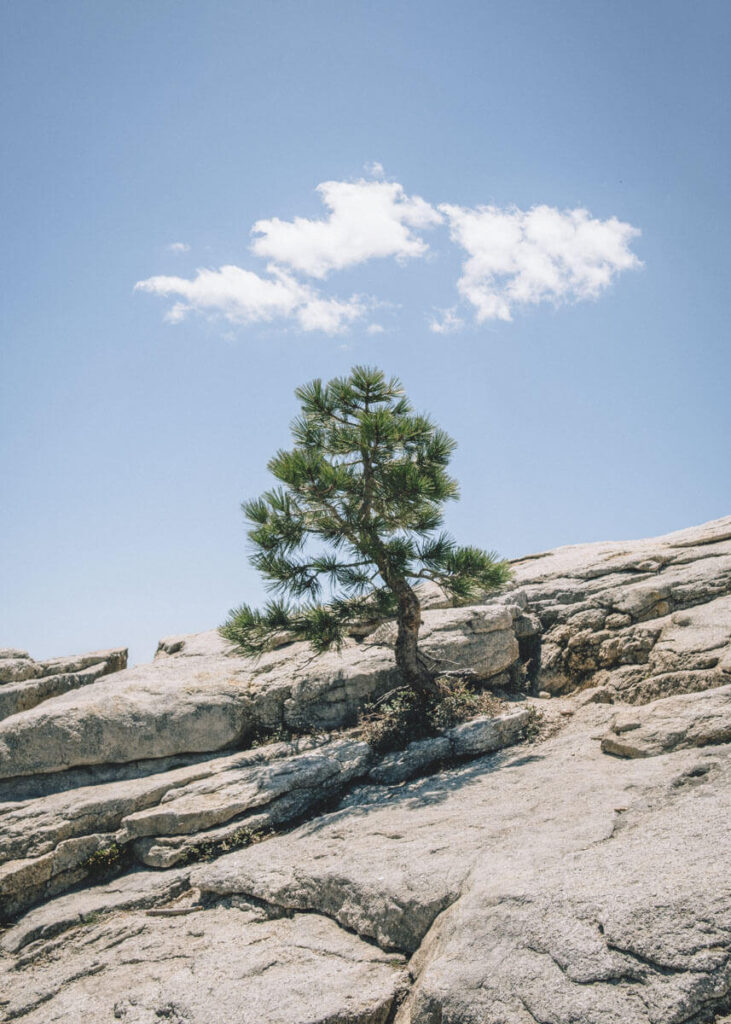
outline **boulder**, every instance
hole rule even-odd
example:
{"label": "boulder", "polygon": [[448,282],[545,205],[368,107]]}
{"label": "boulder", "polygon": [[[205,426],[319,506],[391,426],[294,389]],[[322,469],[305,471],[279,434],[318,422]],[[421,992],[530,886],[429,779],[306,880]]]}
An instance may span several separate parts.
{"label": "boulder", "polygon": [[458,759],[474,757],[499,750],[512,745],[522,737],[532,716],[528,709],[523,708],[513,712],[495,717],[489,716],[481,716],[452,728],[445,733],[452,747],[453,756]]}
{"label": "boulder", "polygon": [[0,778],[59,771],[75,766],[163,757],[181,752],[200,752],[217,750],[242,741],[250,722],[246,703],[234,678],[209,678],[205,672],[193,673],[170,671],[170,665],[150,673],[145,669],[132,669],[47,701],[37,707],[13,716],[0,723]]}

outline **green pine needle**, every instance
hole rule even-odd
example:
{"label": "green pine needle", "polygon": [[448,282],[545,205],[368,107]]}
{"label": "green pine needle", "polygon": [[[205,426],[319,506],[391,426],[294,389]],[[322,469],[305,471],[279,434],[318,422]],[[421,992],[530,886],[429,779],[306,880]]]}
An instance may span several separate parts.
{"label": "green pine needle", "polygon": [[[460,547],[442,530],[444,504],[458,497],[458,485],[446,470],[457,444],[425,414],[415,414],[400,381],[373,367],[355,366],[349,375],[326,382],[315,380],[295,389],[302,408],[291,426],[293,447],[276,452],[268,466],[280,485],[241,505],[250,527],[248,535],[253,549],[250,560],[270,589],[283,595],[258,611],[245,604],[232,610],[219,632],[243,653],[258,655],[285,640],[306,639],[317,653],[341,646],[352,623],[396,614],[395,586],[412,588],[419,580],[432,579],[459,600],[474,599],[507,583],[511,574],[508,564],[493,553],[474,547]],[[313,552],[313,546],[324,544],[326,549]],[[304,603],[288,604],[289,597]]]}

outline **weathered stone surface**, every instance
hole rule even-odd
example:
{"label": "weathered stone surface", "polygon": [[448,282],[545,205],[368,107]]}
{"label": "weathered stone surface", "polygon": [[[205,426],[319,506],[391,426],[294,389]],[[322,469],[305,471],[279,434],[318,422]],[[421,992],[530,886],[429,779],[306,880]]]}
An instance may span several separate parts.
{"label": "weathered stone surface", "polygon": [[[200,850],[214,847],[220,852],[295,821],[345,792],[350,784],[364,777],[382,784],[394,784],[427,772],[439,763],[474,757],[520,742],[532,713],[524,709],[492,718],[484,717],[454,728],[446,734],[410,744],[406,749],[377,760],[364,743],[349,741],[332,743],[309,755],[295,757],[264,769],[234,771],[209,782],[194,784],[168,794],[160,805],[125,819],[116,841],[126,843],[132,839],[135,859],[151,867],[165,868],[200,856]],[[216,826],[221,820],[229,824]]]}
{"label": "weathered stone surface", "polygon": [[574,545],[515,561],[516,583],[527,598],[530,613],[538,615],[542,624],[541,665],[536,687],[555,694],[596,686],[603,686],[609,698],[639,704],[664,696],[723,685],[731,680],[731,516],[704,525],[657,538],[627,542]]}
{"label": "weathered stone surface", "polygon": [[713,1009],[725,1006],[730,983],[729,966],[730,882],[724,857],[708,857],[711,849],[722,850],[729,842],[728,796],[709,782],[705,798],[681,790],[656,809],[636,817],[630,809],[625,826],[598,836],[584,849],[570,848],[562,858],[548,856],[539,870],[526,869],[525,860],[513,849],[510,864],[505,859],[506,848],[487,851],[475,865],[467,893],[439,921],[411,968],[420,972],[418,982],[397,1021],[422,1024],[435,1020],[516,1024],[528,1020],[593,1024],[632,1024],[713,1019]]}
{"label": "weathered stone surface", "polygon": [[94,682],[102,676],[108,674],[108,667],[105,661],[87,668],[76,672],[46,676],[4,686],[0,690],[0,720],[27,710],[28,710],[48,699]]}
{"label": "weathered stone surface", "polygon": [[123,818],[121,840],[126,841],[144,836],[191,834],[211,828],[269,804],[286,794],[301,792],[303,811],[317,799],[321,801],[329,795],[331,788],[342,789],[352,779],[364,773],[372,759],[372,752],[366,743],[347,740],[330,744],[313,751],[263,765],[229,770],[206,780],[197,781],[168,792],[157,805],[133,813]]}
{"label": "weathered stone surface", "polygon": [[0,660],[13,659],[30,659],[30,656],[28,652],[17,648],[0,648]]}
{"label": "weathered stone surface", "polygon": [[448,730],[445,737],[450,741],[455,758],[469,758],[496,751],[512,745],[520,739],[531,716],[527,709],[520,709],[512,713],[496,717],[482,716]]}
{"label": "weathered stone surface", "polygon": [[86,654],[54,658],[39,662],[42,675],[50,675],[79,672],[94,665],[104,662],[107,667],[107,675],[127,668],[128,652],[126,648],[116,648],[92,652]]}
{"label": "weathered stone surface", "polygon": [[3,647],[0,651],[0,684],[22,682],[30,679],[77,673],[96,665],[105,664],[104,675],[126,668],[128,651],[124,647],[93,652],[83,655],[55,658],[37,662],[25,651]]}
{"label": "weathered stone surface", "polygon": [[[271,652],[258,661],[233,655],[216,631],[162,642],[156,661],[102,679],[78,691],[60,696],[0,723],[0,779],[38,773],[62,771],[71,767],[211,751],[245,743],[255,726],[273,729],[283,726],[297,730],[330,729],[354,723],[359,707],[389,690],[398,682],[387,626],[379,640],[374,634],[365,645],[350,640],[340,653],[334,651],[313,661],[309,645],[298,643]],[[483,678],[498,675],[518,659],[519,649],[513,626],[517,605],[425,611],[422,649],[437,671],[464,670]]]}
{"label": "weathered stone surface", "polygon": [[444,844],[445,833],[399,817],[400,800],[387,801],[388,811],[355,800],[350,807],[300,828],[288,837],[274,839],[222,857],[210,866],[192,871],[191,884],[218,896],[241,895],[287,911],[304,910],[321,912],[362,936],[373,939],[383,948],[413,952],[423,939],[437,915],[459,896],[460,888],[469,868],[466,858],[454,858],[454,851]]}
{"label": "weathered stone surface", "polygon": [[[369,786],[353,792],[338,810],[296,830],[192,870],[190,882],[204,891],[202,911],[174,899],[169,919],[114,911],[114,896],[95,896],[90,912],[104,913],[103,920],[66,931],[73,904],[51,911],[45,923],[34,910],[7,935],[6,947],[23,944],[22,979],[5,974],[13,1018],[36,1024],[63,1020],[73,1007],[99,1021],[130,1008],[147,1020],[174,1003],[194,1022],[212,1022],[222,1010],[210,978],[237,995],[238,1007],[226,1004],[227,1021],[255,1008],[261,1020],[384,1020],[405,980],[396,963],[390,964],[382,1017],[357,1016],[347,995],[363,995],[347,961],[338,963],[347,985],[321,969],[338,958],[328,936],[343,935],[383,963],[388,951],[415,952],[410,967],[415,981],[397,1016],[400,1024],[432,1024],[433,1020],[517,1024],[533,1018],[564,1024],[636,1024],[689,1019],[722,1006],[728,986],[731,880],[721,851],[729,847],[731,751],[728,745],[677,751],[658,758],[627,760],[605,757],[595,737],[617,714],[612,706],[590,705],[577,709],[558,735],[531,749],[504,753],[395,788]],[[328,1017],[297,1015],[314,1011],[297,979],[305,931],[310,985],[328,984]],[[284,1016],[260,995],[258,963],[283,963],[287,973],[263,974],[288,990]],[[149,898],[132,887],[119,896],[121,906]],[[322,915],[383,946],[385,953],[363,943]],[[196,963],[197,1003],[187,973],[190,961]],[[297,932],[278,930],[294,921],[307,923]],[[228,974],[234,948],[239,971],[248,973]]]}
{"label": "weathered stone surface", "polygon": [[405,978],[402,958],[385,953],[341,929],[333,922],[317,915],[296,915],[290,919],[269,920],[255,909],[219,906],[179,916],[161,917],[138,911],[80,926],[58,940],[43,941],[25,951],[23,967],[19,972],[0,966],[5,1020],[19,1020],[26,1024],[69,1024],[74,1021],[146,1024],[169,1021],[179,1024],[261,1024],[265,1021],[274,1024],[384,1024]]}
{"label": "weathered stone surface", "polygon": [[30,658],[26,652],[7,649],[0,651],[0,683],[6,683],[0,687],[0,720],[30,709],[49,699],[94,682],[100,677],[125,669],[127,661],[127,649],[119,648],[66,658],[59,658],[38,662]]}
{"label": "weathered stone surface", "polygon": [[0,651],[0,684],[20,682],[36,676],[38,667],[26,652],[7,648]]}
{"label": "weathered stone surface", "polygon": [[106,884],[93,886],[84,891],[60,896],[25,914],[15,926],[7,930],[0,941],[0,949],[9,954],[17,953],[27,945],[38,940],[47,940],[84,922],[115,911],[152,907],[161,903],[168,904],[189,888],[189,869],[180,869],[162,873],[144,870],[134,871]]}
{"label": "weathered stone surface", "polygon": [[393,785],[426,773],[436,766],[459,760],[473,758],[505,748],[519,742],[524,736],[526,729],[536,713],[535,709],[522,707],[496,716],[480,716],[448,730],[442,735],[413,742],[404,749],[386,755],[377,761],[368,774],[368,780],[383,785]]}
{"label": "weathered stone surface", "polygon": [[534,758],[509,753],[394,790],[365,789],[349,798],[341,810],[293,834],[225,857],[193,872],[192,882],[209,892],[249,895],[278,907],[316,909],[386,946],[418,951],[411,965],[418,981],[398,1020],[428,1024],[435,1020],[519,1024],[532,1017],[562,1023],[681,1021],[723,1000],[729,984],[731,881],[722,852],[731,840],[729,747],[692,750],[645,761],[619,761],[603,756],[593,734],[614,710],[590,705],[576,712],[564,732],[536,749]]}
{"label": "weathered stone surface", "polygon": [[240,741],[245,733],[248,720],[246,703],[242,698],[241,687],[234,677],[209,677],[204,668],[198,672],[168,663],[151,675],[146,667],[131,669],[51,700],[0,723],[0,778],[63,770],[73,766],[161,757],[185,751],[202,752],[220,749]]}
{"label": "weathered stone surface", "polygon": [[[55,892],[79,881],[89,872],[80,868],[89,853],[83,850],[72,876],[68,875],[64,843],[74,839],[79,843],[87,837],[94,839],[92,853],[98,844],[94,838],[99,831],[105,833],[103,846],[123,840],[118,834],[125,816],[154,805],[192,782],[270,764],[317,747],[318,739],[303,738],[295,743],[279,743],[157,772],[150,771],[150,765],[137,777],[91,785],[0,805],[0,920],[35,902],[45,893],[48,880],[53,874]],[[63,864],[62,870],[52,870],[60,856]]]}
{"label": "weathered stone surface", "polygon": [[114,833],[94,833],[63,840],[49,852],[38,857],[7,861],[0,865],[0,923],[38,901],[64,891],[87,877],[89,873],[89,859],[100,851],[114,850]]}
{"label": "weathered stone surface", "polygon": [[[227,849],[284,826],[343,794],[353,781],[366,775],[376,759],[371,749],[356,737],[328,742],[324,736],[266,746],[156,772],[144,771],[138,777],[61,791],[44,796],[0,805],[0,920],[45,896],[50,877],[56,892],[83,879],[95,867],[82,841],[104,831],[106,846],[113,841],[121,856],[130,856],[149,867],[166,868],[200,855],[200,850]],[[469,757],[520,741],[529,713],[523,709],[493,718],[478,719],[450,731],[449,738],[431,740],[429,754],[436,760],[440,745],[446,744],[447,759]],[[385,767],[383,775],[411,777],[428,768],[428,760],[410,748],[401,755],[399,768]],[[81,850],[70,872],[67,850]]]}
{"label": "weathered stone surface", "polygon": [[699,747],[731,742],[731,684],[717,689],[663,699],[619,713],[612,722],[611,730],[602,738],[602,751],[626,757],[649,757],[688,747]]}
{"label": "weathered stone surface", "polygon": [[428,738],[410,743],[405,749],[387,754],[375,764],[368,774],[369,780],[382,785],[390,785],[402,782],[427,772],[434,766],[442,762],[448,762],[454,758],[454,746],[446,736]]}
{"label": "weathered stone surface", "polygon": [[[377,760],[352,736],[232,752],[169,753],[159,760],[80,766],[75,738],[60,743],[54,774],[0,782],[0,855],[14,858],[0,868],[0,880],[19,911],[30,890],[50,900],[13,923],[0,940],[0,1018],[32,1024],[123,1019],[130,1024],[305,1021],[338,1024],[373,1021],[397,1024],[720,1024],[731,1007],[731,738],[731,517],[662,539],[561,549],[518,562],[516,586],[484,606],[436,609],[425,614],[424,643],[443,672],[455,660],[494,687],[522,662],[534,672],[531,683],[555,699],[513,703],[501,723],[476,721]],[[393,684],[391,626],[381,623],[366,640],[318,662],[299,644],[282,647],[255,664],[228,657],[213,634],[166,640],[143,681],[125,672],[7,720],[24,724],[41,711],[76,706],[76,729],[92,704],[115,701],[129,737],[139,725],[160,730],[162,751],[174,748],[164,712],[176,715],[181,694],[219,694],[227,679],[248,716],[271,728],[288,722],[330,727]],[[111,837],[125,853],[157,868],[53,898],[59,887],[83,880],[84,856]],[[470,758],[509,736],[518,740],[528,725],[535,742],[455,766],[458,753]],[[219,857],[221,849],[240,846],[241,829],[261,840]],[[145,688],[157,698],[135,718]],[[163,870],[203,855],[211,862]]]}

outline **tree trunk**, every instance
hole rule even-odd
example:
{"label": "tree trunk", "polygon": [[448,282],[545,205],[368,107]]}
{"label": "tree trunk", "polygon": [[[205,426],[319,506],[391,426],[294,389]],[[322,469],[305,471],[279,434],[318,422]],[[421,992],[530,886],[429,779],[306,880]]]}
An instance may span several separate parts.
{"label": "tree trunk", "polygon": [[385,583],[397,599],[397,623],[398,629],[395,647],[395,661],[404,681],[416,694],[422,704],[439,694],[439,689],[432,675],[424,666],[419,656],[418,647],[418,636],[421,623],[421,609],[419,599],[406,578],[398,572],[391,570],[385,546],[374,531],[370,538],[371,546],[376,552],[375,562]]}
{"label": "tree trunk", "polygon": [[431,674],[424,667],[418,655],[418,636],[421,623],[420,605],[418,598],[406,581],[400,581],[393,589],[398,599],[398,612],[397,616],[398,632],[395,647],[395,657],[397,665],[405,681],[416,693],[422,701],[438,694],[439,690]]}

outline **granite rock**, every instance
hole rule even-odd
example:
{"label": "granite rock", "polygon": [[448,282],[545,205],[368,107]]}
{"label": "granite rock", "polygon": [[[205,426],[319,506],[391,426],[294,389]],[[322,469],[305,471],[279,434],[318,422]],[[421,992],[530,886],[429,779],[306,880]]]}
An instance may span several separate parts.
{"label": "granite rock", "polygon": [[[74,1020],[191,1024],[307,1022],[311,1024],[722,1024],[731,1011],[731,800],[731,517],[645,541],[572,546],[518,560],[514,584],[485,603],[466,608],[436,607],[424,613],[423,644],[438,671],[465,673],[493,688],[517,683],[550,697],[536,701],[518,692],[499,719],[478,719],[379,759],[351,731],[332,737],[320,731],[348,725],[359,705],[393,687],[392,623],[372,623],[365,637],[316,662],[302,645],[284,645],[256,663],[230,655],[215,633],[165,639],[152,666],[115,673],[0,723],[0,891],[6,895],[6,921],[0,941],[0,1020],[44,1024]],[[310,737],[248,750],[229,748],[281,726],[310,729]],[[88,868],[118,849],[117,877],[96,884]],[[29,661],[16,651],[3,661]]]}
{"label": "granite rock", "polygon": [[701,747],[731,742],[731,684],[720,688],[657,700],[646,705],[621,712],[613,720],[610,731],[602,738],[602,751],[624,757],[649,757],[688,747]]}
{"label": "granite rock", "polygon": [[[394,687],[398,681],[387,625],[379,638],[375,634],[364,644],[348,641],[341,652],[330,652],[315,660],[308,645],[299,643],[280,648],[256,660],[234,654],[216,631],[162,641],[154,663],[134,667],[44,702],[40,706],[13,715],[0,724],[0,779],[66,770],[73,767],[216,751],[247,743],[255,730],[291,729],[301,731],[338,728],[355,723],[359,708]],[[424,611],[423,650],[436,671],[465,671],[481,678],[497,677],[519,659],[511,608],[488,606]]]}

